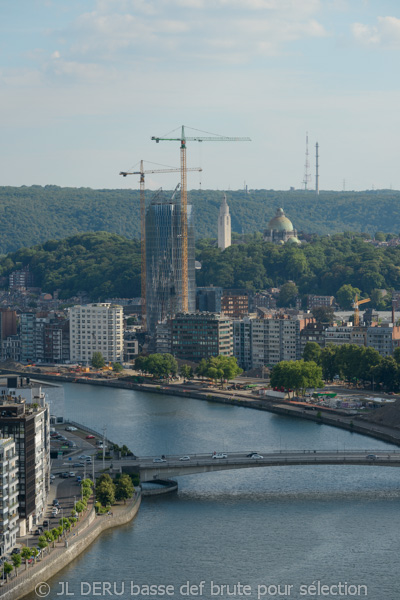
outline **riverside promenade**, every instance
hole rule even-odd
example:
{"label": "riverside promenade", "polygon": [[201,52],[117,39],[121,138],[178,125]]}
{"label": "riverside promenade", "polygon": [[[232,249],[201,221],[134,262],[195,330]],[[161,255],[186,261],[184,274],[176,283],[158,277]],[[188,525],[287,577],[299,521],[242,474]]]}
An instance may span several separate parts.
{"label": "riverside promenade", "polygon": [[50,587],[47,581],[66,566],[94,542],[99,535],[105,530],[128,523],[135,517],[139,509],[141,501],[141,492],[137,491],[132,499],[127,501],[126,505],[120,504],[112,506],[112,514],[96,515],[92,496],[86,513],[76,526],[72,528],[65,538],[55,544],[55,548],[45,549],[41,559],[26,569],[25,565],[21,565],[18,576],[11,579],[0,588],[0,600],[19,600],[36,589],[38,597],[45,597],[45,591],[49,592]]}

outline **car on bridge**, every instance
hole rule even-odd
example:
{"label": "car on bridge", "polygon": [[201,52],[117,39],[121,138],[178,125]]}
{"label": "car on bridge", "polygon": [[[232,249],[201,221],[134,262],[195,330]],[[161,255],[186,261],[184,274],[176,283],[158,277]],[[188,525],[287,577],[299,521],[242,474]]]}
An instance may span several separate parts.
{"label": "car on bridge", "polygon": [[376,460],[378,459],[377,455],[373,454],[370,454],[366,456],[366,459],[369,460]]}
{"label": "car on bridge", "polygon": [[216,453],[212,455],[213,460],[214,459],[227,459],[228,457],[229,456],[225,453]]}
{"label": "car on bridge", "polygon": [[166,459],[162,458],[155,458],[154,460],[153,458],[153,463],[162,463],[166,462]]}
{"label": "car on bridge", "polygon": [[190,460],[190,456],[184,456],[179,459],[181,461],[188,461]]}
{"label": "car on bridge", "polygon": [[263,456],[259,454],[255,453],[256,454],[252,454],[251,457],[253,459],[263,459]]}

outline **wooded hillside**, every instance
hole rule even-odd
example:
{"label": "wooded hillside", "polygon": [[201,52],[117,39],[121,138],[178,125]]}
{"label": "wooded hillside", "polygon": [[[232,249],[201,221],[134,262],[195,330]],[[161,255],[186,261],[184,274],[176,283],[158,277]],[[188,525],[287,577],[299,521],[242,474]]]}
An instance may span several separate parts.
{"label": "wooded hillside", "polygon": [[[65,188],[49,185],[45,186],[0,187],[0,253],[5,253],[42,243],[50,239],[60,239],[80,233],[91,231],[107,231],[132,239],[139,239],[139,190],[95,190],[88,188]],[[307,233],[330,234],[346,231],[355,231],[373,234],[377,231],[400,233],[400,192],[390,190],[362,192],[321,192],[317,198],[313,192],[297,191],[250,190],[248,194],[240,190],[226,192],[232,220],[232,231],[239,233],[251,233],[264,230],[278,207],[283,207],[296,229]],[[223,191],[207,190],[196,190],[189,193],[189,200],[194,205],[197,237],[216,237],[219,207],[223,197]],[[154,193],[149,191],[147,197],[148,203]],[[165,192],[165,198],[169,198],[172,192]]]}

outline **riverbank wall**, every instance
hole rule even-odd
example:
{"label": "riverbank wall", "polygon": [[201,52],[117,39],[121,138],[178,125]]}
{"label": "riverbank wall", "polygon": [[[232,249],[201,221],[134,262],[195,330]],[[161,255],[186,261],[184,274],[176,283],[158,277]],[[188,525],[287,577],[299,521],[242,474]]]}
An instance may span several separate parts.
{"label": "riverbank wall", "polygon": [[[34,379],[46,381],[75,383],[131,390],[191,398],[209,402],[245,407],[274,413],[280,415],[303,419],[343,429],[400,446],[400,430],[371,423],[355,416],[349,417],[337,414],[333,415],[331,411],[327,412],[323,408],[313,411],[297,408],[272,399],[243,396],[237,391],[234,395],[228,392],[209,390],[203,392],[190,389],[179,389],[175,386],[171,388],[164,385],[158,385],[142,383],[141,384],[119,380],[101,380],[82,377],[75,378],[59,375],[43,375],[32,372],[28,374]],[[8,371],[0,369],[0,372],[14,373],[20,375],[28,372]]]}
{"label": "riverbank wall", "polygon": [[44,557],[40,562],[24,571],[22,566],[19,576],[2,587],[0,593],[1,600],[20,600],[35,589],[38,597],[44,597],[44,591],[49,589],[47,581],[76,558],[93,543],[100,534],[108,529],[129,523],[137,514],[141,503],[141,494],[139,491],[128,505],[113,507],[113,515],[95,515],[94,506],[86,519],[89,519],[83,526],[83,530],[74,535],[74,530],[71,531],[71,536],[67,539],[68,546],[53,549],[50,555]]}

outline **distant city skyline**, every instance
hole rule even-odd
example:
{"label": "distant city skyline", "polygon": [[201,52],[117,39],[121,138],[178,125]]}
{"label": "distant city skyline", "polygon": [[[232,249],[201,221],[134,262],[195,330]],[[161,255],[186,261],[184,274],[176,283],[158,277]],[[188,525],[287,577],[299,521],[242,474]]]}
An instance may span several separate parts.
{"label": "distant city skyline", "polygon": [[[315,187],[315,143],[319,143],[319,190],[400,189],[397,151],[400,120],[398,109],[400,94],[396,77],[400,47],[399,5],[392,0],[143,0],[4,0],[0,6],[0,78],[2,143],[0,153],[1,169],[0,186],[49,185],[98,188],[139,188],[138,180],[118,176],[120,170],[129,170],[142,160],[179,167],[179,142],[154,143],[151,139],[185,126],[226,136],[250,136],[251,143],[188,143],[188,166],[201,166],[204,172],[188,174],[188,187],[208,189],[301,189],[304,176],[306,131],[309,139],[310,189]],[[180,174],[147,176],[146,188],[174,188]]]}

